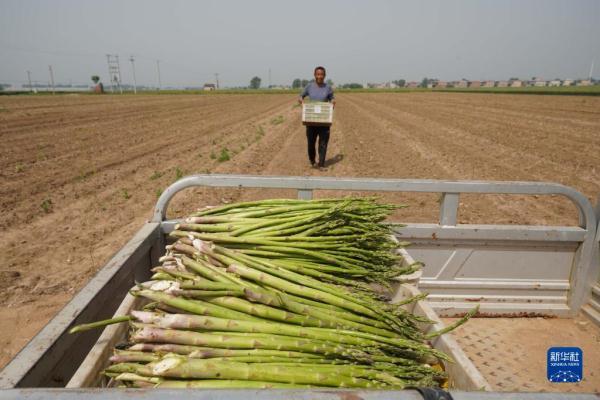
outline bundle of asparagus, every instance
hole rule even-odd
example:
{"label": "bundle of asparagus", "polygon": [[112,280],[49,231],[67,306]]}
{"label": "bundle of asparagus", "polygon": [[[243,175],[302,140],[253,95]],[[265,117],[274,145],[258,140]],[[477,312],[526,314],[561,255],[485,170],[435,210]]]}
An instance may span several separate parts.
{"label": "bundle of asparagus", "polygon": [[381,223],[396,206],[376,203],[373,199],[355,199],[306,201],[298,200],[270,200],[235,204],[203,210],[186,219],[172,235],[181,238],[195,238],[216,243],[245,255],[269,259],[279,267],[335,283],[352,284],[356,279],[386,283],[390,278],[409,271],[399,269],[398,258],[390,251],[398,246],[391,240],[389,227]]}
{"label": "bundle of asparagus", "polygon": [[[313,201],[274,200],[240,203],[202,210],[189,217],[170,234],[173,239],[150,281],[138,285],[130,292],[149,301],[144,309],[110,320],[74,327],[74,332],[115,322],[130,321],[130,343],[116,351],[104,373],[123,385],[135,387],[197,387],[201,388],[312,387],[397,388],[440,385],[447,377],[438,365],[449,357],[429,346],[426,340],[442,332],[425,335],[417,328],[417,322],[429,322],[387,302],[380,289],[391,277],[414,271],[420,265],[402,266],[393,250],[400,245],[391,238],[389,227],[381,223],[395,207],[379,204],[372,199],[351,198]],[[403,304],[422,299],[418,296],[405,300]],[[466,321],[468,315],[447,330]]]}

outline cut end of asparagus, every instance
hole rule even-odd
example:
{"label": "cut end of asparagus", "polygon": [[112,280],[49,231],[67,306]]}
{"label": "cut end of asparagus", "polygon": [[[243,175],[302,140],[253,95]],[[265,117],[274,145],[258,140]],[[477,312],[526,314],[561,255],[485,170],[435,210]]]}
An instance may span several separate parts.
{"label": "cut end of asparagus", "polygon": [[149,285],[148,289],[155,291],[157,291],[171,294],[181,289],[180,284],[179,282],[173,281],[157,281]]}
{"label": "cut end of asparagus", "polygon": [[190,239],[192,240],[192,246],[196,249],[201,252],[209,252],[213,250],[214,246],[211,242],[204,241],[196,238],[190,235]]}
{"label": "cut end of asparagus", "polygon": [[152,366],[152,370],[153,374],[158,375],[162,375],[166,372],[180,365],[183,361],[182,357],[173,356],[169,356],[164,358],[156,364]]}

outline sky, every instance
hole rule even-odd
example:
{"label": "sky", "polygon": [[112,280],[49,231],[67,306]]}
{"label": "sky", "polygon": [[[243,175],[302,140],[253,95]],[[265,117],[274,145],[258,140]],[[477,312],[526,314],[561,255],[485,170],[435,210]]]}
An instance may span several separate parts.
{"label": "sky", "polygon": [[134,55],[137,84],[156,86],[158,81],[156,60],[160,60],[162,86],[200,86],[206,82],[214,82],[217,72],[221,86],[247,86],[253,76],[261,76],[263,85],[269,84],[269,69],[272,84],[290,85],[294,78],[311,78],[315,65],[325,65],[330,79],[337,83],[383,82],[400,79],[420,81],[424,77],[446,80],[529,78],[586,78],[595,59],[595,77],[600,76],[600,0],[439,0],[394,1],[312,0],[195,1],[73,0],[0,0],[0,83],[26,84],[28,69],[33,80],[45,83],[49,80],[48,66],[52,65],[56,82],[91,83],[90,76],[97,75],[108,82],[107,54],[119,54],[122,83],[133,83],[133,68],[129,58]]}

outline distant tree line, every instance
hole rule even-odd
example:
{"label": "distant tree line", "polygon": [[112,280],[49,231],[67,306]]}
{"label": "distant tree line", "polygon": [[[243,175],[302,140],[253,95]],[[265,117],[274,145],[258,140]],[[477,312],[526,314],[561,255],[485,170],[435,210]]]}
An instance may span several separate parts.
{"label": "distant tree line", "polygon": [[297,78],[293,80],[292,84],[292,88],[294,89],[303,88],[307,86],[311,81],[310,81],[306,79],[301,79]]}
{"label": "distant tree line", "polygon": [[363,85],[359,83],[347,83],[339,86],[340,88],[345,89],[362,89],[363,87]]}
{"label": "distant tree line", "polygon": [[[305,79],[295,78],[292,83],[292,87],[293,89],[297,89],[306,87],[310,83],[314,81],[314,79],[309,80]],[[334,83],[331,79],[327,79],[326,82],[329,85],[333,87]]]}

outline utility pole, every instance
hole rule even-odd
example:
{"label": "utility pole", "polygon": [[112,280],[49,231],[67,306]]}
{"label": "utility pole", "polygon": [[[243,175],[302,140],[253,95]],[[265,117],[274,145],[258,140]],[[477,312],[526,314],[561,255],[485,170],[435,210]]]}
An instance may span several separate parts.
{"label": "utility pole", "polygon": [[593,78],[593,72],[595,59],[593,59],[591,64],[589,76],[589,77],[590,82]]}
{"label": "utility pole", "polygon": [[218,80],[219,73],[215,73],[216,89],[219,89],[219,78]]}
{"label": "utility pole", "polygon": [[29,84],[30,92],[33,92],[33,89],[31,79],[31,73],[28,69],[27,72],[28,80]]}
{"label": "utility pole", "polygon": [[117,55],[115,55],[116,60],[116,64],[118,72],[118,82],[117,82],[121,95],[123,92],[123,90],[121,84],[120,69],[119,56]]}
{"label": "utility pole", "polygon": [[161,81],[160,68],[159,64],[159,60],[156,60],[157,69],[158,79],[158,90],[160,91],[162,86]]}
{"label": "utility pole", "polygon": [[54,81],[53,70],[51,65],[49,65],[50,81],[51,81],[52,93],[55,94],[55,85]]}
{"label": "utility pole", "polygon": [[132,65],[133,72],[134,88],[134,94],[137,94],[137,86],[135,70],[135,66],[134,61],[135,61],[133,56],[134,55],[130,56],[130,60]]}
{"label": "utility pole", "polygon": [[107,59],[107,63],[109,71],[109,79],[111,87],[111,93],[115,94],[114,93],[114,87],[112,71],[111,62],[111,56],[108,54],[106,55]]}
{"label": "utility pole", "polygon": [[271,68],[269,68],[268,73],[268,88],[271,88],[272,84],[271,79]]}

